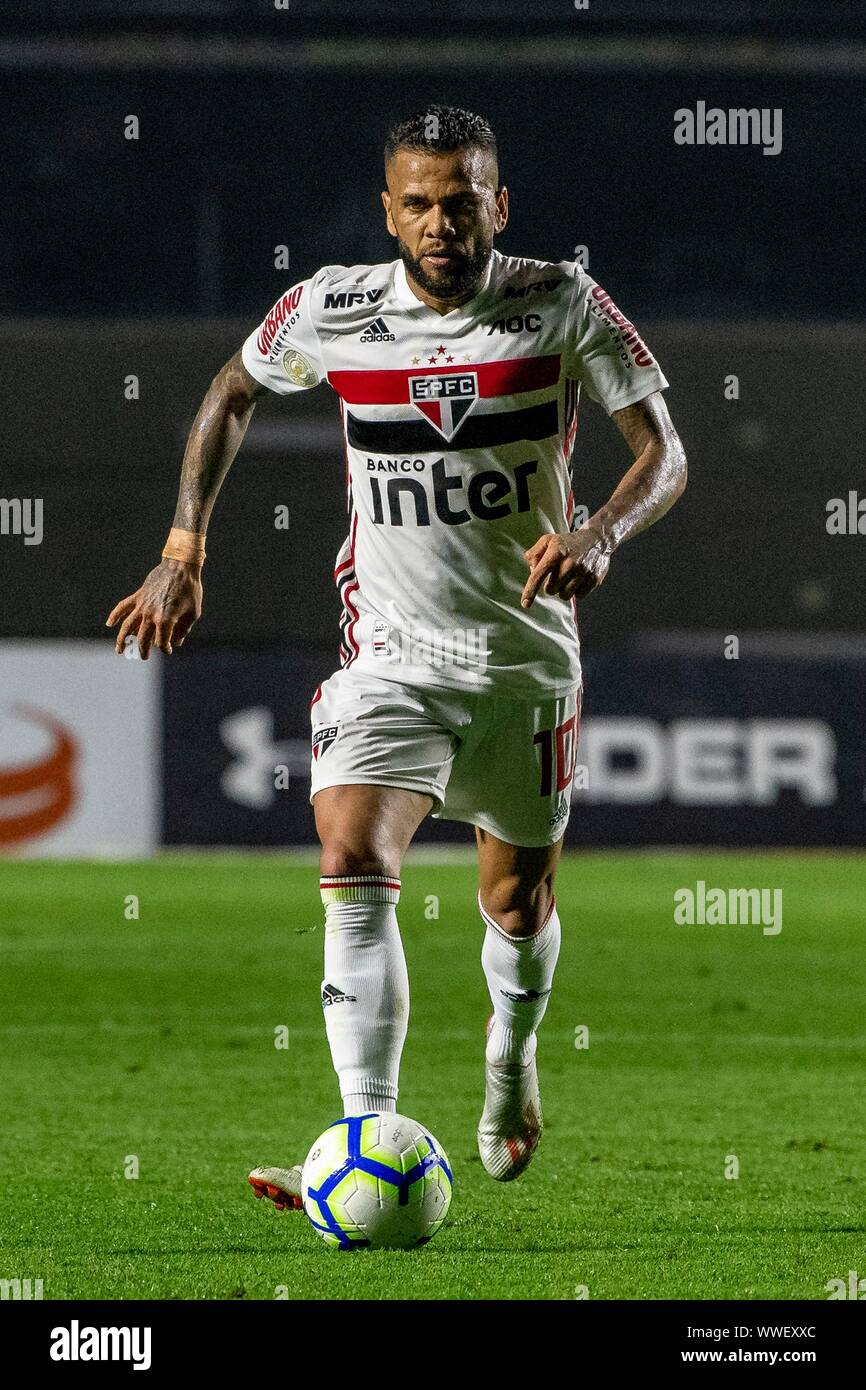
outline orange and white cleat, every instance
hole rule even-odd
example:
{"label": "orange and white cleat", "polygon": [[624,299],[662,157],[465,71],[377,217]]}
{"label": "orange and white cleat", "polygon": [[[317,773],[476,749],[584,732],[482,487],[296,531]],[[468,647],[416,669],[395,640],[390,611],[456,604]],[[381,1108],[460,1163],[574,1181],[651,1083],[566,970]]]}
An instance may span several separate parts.
{"label": "orange and white cleat", "polygon": [[270,1198],[277,1210],[303,1210],[302,1191],[302,1165],[296,1165],[289,1169],[265,1166],[254,1169],[248,1176],[248,1181],[252,1188],[256,1198]]}
{"label": "orange and white cleat", "polygon": [[[514,1180],[522,1174],[530,1163],[541,1138],[543,1123],[535,1055],[537,1040],[533,1038],[531,1058],[525,1063],[495,1063],[485,1060],[486,1084],[485,1104],[477,1133],[478,1150],[485,1170],[494,1180],[504,1182]],[[493,1022],[491,1017],[487,1027],[488,1036]]]}

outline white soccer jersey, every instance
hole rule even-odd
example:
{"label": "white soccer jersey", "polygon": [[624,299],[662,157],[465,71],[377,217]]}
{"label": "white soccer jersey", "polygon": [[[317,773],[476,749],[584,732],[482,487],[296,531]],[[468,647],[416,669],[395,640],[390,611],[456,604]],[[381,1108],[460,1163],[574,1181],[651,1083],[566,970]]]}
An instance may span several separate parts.
{"label": "white soccer jersey", "polygon": [[401,261],[371,266],[328,266],[286,292],[242,347],[243,365],[257,381],[283,395],[327,382],[340,398],[347,457],[348,534],[337,558],[334,577],[342,596],[340,664],[412,684],[503,692],[524,698],[564,695],[581,681],[575,605],[540,591],[528,611],[519,601],[529,572],[523,553],[545,532],[569,532],[574,508],[569,462],[576,429],[579,386],[611,413],[669,384],[633,325],[576,262],[550,263],[493,253],[483,283],[472,300],[442,316],[416,298]]}

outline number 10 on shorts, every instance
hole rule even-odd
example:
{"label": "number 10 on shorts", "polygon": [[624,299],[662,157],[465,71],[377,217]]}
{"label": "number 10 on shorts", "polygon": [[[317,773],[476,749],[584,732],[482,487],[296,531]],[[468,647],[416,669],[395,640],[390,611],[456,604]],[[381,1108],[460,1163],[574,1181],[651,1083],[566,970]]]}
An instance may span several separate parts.
{"label": "number 10 on shorts", "polygon": [[533,742],[541,747],[541,776],[540,795],[547,798],[554,793],[554,775],[556,793],[564,791],[570,784],[575,770],[577,746],[577,714],[572,715],[555,729],[544,729],[535,734]]}

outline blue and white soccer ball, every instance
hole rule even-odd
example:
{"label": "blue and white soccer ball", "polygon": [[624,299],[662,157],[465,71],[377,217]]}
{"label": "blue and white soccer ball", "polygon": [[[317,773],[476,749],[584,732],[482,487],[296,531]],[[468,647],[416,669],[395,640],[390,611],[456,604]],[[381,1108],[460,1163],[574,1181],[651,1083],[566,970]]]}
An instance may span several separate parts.
{"label": "blue and white soccer ball", "polygon": [[409,1249],[429,1242],[444,1223],[452,1196],[452,1172],[446,1153],[430,1133],[412,1119],[394,1113],[375,1113],[335,1121],[314,1143],[303,1165],[302,1190],[304,1209],[313,1226],[325,1241],[344,1250],[363,1247]]}

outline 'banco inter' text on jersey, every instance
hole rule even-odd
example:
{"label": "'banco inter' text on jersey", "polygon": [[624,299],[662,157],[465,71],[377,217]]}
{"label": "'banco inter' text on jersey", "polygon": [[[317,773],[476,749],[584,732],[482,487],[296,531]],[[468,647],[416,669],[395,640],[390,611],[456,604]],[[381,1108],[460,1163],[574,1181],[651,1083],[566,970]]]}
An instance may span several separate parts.
{"label": "'banco inter' text on jersey", "polygon": [[483,283],[472,300],[442,316],[415,297],[400,260],[375,266],[328,266],[286,292],[242,347],[243,364],[257,381],[283,395],[327,383],[339,395],[346,443],[349,529],[333,574],[343,599],[341,663],[404,683],[480,690],[488,687],[526,699],[563,695],[581,680],[574,605],[540,591],[528,611],[519,602],[529,571],[523,554],[544,532],[569,532],[573,509],[569,463],[576,427],[580,386],[610,414],[668,385],[634,326],[576,262],[550,263],[493,253]]}

